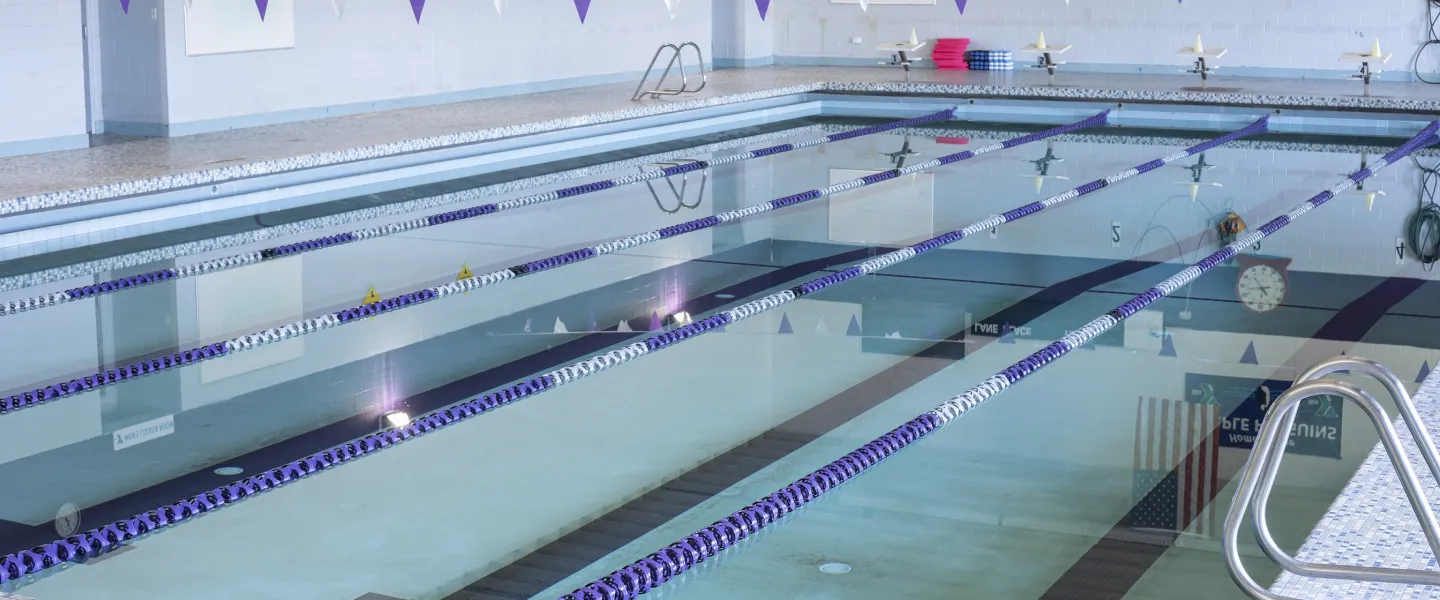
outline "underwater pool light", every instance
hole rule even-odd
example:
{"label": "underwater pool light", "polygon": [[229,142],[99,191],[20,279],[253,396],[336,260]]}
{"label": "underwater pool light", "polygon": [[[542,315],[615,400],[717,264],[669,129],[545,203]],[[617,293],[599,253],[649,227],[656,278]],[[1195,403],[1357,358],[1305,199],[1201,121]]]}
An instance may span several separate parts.
{"label": "underwater pool light", "polygon": [[400,410],[396,410],[388,412],[383,415],[383,422],[393,428],[401,428],[411,424],[411,418],[408,413]]}

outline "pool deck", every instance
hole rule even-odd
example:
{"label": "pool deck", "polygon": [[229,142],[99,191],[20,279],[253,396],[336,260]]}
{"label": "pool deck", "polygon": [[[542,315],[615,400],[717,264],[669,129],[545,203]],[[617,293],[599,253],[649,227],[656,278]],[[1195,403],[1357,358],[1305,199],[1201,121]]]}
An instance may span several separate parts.
{"label": "pool deck", "polygon": [[1216,78],[1210,91],[1190,91],[1199,81],[1183,76],[1060,73],[1056,86],[1046,86],[1044,74],[1028,70],[1007,73],[917,70],[908,84],[897,69],[872,67],[771,67],[715,70],[702,93],[658,100],[631,101],[632,84],[610,84],[449,104],[395,110],[173,138],[116,139],[84,149],[0,158],[0,216],[278,173],[687,110],[811,92],[853,92],[999,98],[1092,100],[1440,113],[1440,88],[1416,83],[1376,83],[1373,97],[1361,97],[1359,84],[1351,81],[1256,78]]}
{"label": "pool deck", "polygon": [[[1416,569],[1440,571],[1440,567],[1426,542],[1417,520],[1406,501],[1400,482],[1383,449],[1377,444],[1295,556],[1302,560],[1331,564]],[[1306,578],[1286,573],[1281,575],[1271,588],[1273,592],[1300,599],[1381,598],[1390,600],[1440,599],[1440,587],[1357,582]],[[1413,397],[1420,416],[1433,436],[1440,437],[1440,369],[1431,373]],[[1418,473],[1432,507],[1440,508],[1440,486],[1429,472],[1407,428],[1397,418],[1395,425],[1407,457]],[[1246,542],[1249,529],[1242,531],[1242,544]],[[1271,510],[1285,510],[1276,504]]]}

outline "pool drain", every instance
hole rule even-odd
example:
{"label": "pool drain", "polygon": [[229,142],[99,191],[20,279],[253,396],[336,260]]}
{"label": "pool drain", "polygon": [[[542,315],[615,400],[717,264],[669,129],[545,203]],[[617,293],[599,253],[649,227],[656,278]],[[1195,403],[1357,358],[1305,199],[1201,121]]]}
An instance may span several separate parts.
{"label": "pool drain", "polygon": [[823,573],[833,575],[840,575],[848,573],[853,569],[849,564],[832,562],[820,565],[819,570]]}

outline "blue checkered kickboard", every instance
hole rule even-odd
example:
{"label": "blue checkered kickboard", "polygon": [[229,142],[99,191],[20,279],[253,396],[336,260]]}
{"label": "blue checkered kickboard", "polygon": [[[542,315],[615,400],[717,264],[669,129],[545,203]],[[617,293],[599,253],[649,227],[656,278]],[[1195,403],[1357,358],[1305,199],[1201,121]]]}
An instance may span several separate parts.
{"label": "blue checkered kickboard", "polygon": [[966,60],[971,70],[1000,71],[1014,70],[1013,51],[984,50],[966,52]]}

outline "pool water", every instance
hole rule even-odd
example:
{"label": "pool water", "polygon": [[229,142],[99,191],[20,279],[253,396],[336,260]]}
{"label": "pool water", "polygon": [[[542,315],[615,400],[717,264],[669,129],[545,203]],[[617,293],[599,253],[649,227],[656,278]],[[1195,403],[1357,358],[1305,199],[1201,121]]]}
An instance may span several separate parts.
{"label": "pool water", "polygon": [[[559,597],[720,519],[979,383],[1220,247],[1217,225],[1232,211],[1253,227],[1295,206],[1401,140],[1370,140],[1367,147],[1257,137],[1194,157],[595,374],[137,540],[120,552],[48,572],[16,592],[42,600],[81,598],[485,599]],[[937,432],[650,595],[678,598],[1241,598],[1224,571],[1218,534],[1261,402],[1279,395],[1303,368],[1341,352],[1376,359],[1415,382],[1436,363],[1439,310],[1429,273],[1394,249],[1421,185],[1416,166],[1406,160],[1365,183],[1387,195],[1344,194]],[[693,232],[63,399],[0,417],[0,477],[13,483],[0,498],[0,551],[14,552],[169,503],[382,429],[387,413],[423,414],[673,328],[1168,154],[1211,135],[1165,133],[1128,137],[1089,129]],[[386,298],[574,250],[992,143],[1024,133],[952,123],[835,142],[637,184],[0,317],[0,336],[14,341],[0,385],[5,394],[359,305],[371,293]],[[1317,407],[1280,474],[1271,522],[1282,545],[1296,548],[1377,439],[1362,414],[1336,403]],[[330,221],[293,235],[97,271],[3,292],[1,302],[414,217],[455,207]],[[775,130],[805,139],[858,126],[848,121],[782,124],[694,158],[773,146]],[[1276,269],[1284,301],[1247,307],[1242,271],[1259,263]],[[627,164],[597,167],[583,178],[497,195],[492,201],[638,172]],[[41,257],[0,265],[8,275],[53,268]],[[1251,546],[1252,570],[1264,582],[1277,573]],[[79,509],[80,524],[56,517],[69,504]],[[150,246],[202,237],[181,232]]]}

